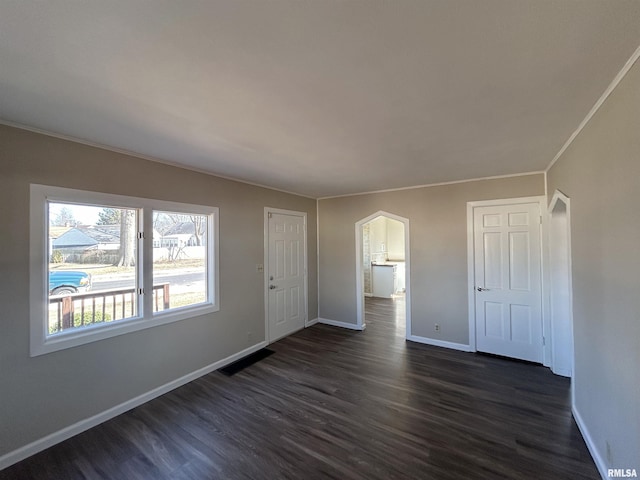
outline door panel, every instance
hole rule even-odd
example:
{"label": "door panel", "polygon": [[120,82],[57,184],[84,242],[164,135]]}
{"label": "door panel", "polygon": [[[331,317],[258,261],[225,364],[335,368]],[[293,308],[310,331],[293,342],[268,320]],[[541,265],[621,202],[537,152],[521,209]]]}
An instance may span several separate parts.
{"label": "door panel", "polygon": [[540,219],[539,205],[535,203],[526,204],[474,207],[474,256],[475,278],[476,345],[478,351],[538,362],[542,361],[542,323]]}
{"label": "door panel", "polygon": [[300,215],[275,213],[270,213],[268,220],[268,260],[267,271],[269,279],[268,287],[268,305],[269,341],[274,341],[304,327],[306,316],[306,302],[304,285],[305,279],[305,268],[304,245],[305,240],[304,225],[304,217]]}
{"label": "door panel", "polygon": [[509,232],[509,254],[510,276],[510,284],[511,290],[529,291],[531,288],[530,282],[531,278],[530,263],[530,257],[529,232]]}
{"label": "door panel", "polygon": [[486,288],[502,288],[503,283],[502,276],[503,268],[502,263],[503,257],[501,237],[500,233],[496,232],[491,232],[489,233],[484,233],[484,284]]}
{"label": "door panel", "polygon": [[511,338],[513,342],[518,342],[528,344],[532,343],[532,330],[531,307],[527,305],[511,305],[511,316],[510,314],[511,322]]}
{"label": "door panel", "polygon": [[484,324],[485,330],[485,336],[488,337],[498,339],[504,339],[504,327],[503,304],[492,302],[485,302],[485,320]]}

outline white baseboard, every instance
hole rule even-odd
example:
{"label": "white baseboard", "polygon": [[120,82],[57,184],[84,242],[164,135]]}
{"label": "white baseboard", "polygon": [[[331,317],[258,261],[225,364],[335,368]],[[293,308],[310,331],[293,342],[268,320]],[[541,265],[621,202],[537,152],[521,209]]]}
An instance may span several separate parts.
{"label": "white baseboard", "polygon": [[100,424],[136,407],[209,373],[225,366],[245,356],[255,352],[267,346],[267,342],[263,341],[257,344],[165,384],[95,415],[75,423],[6,454],[0,457],[0,470],[1,470],[41,451]]}
{"label": "white baseboard", "polygon": [[366,297],[372,298],[373,297],[372,293],[369,293],[365,292],[364,295]]}
{"label": "white baseboard", "polygon": [[305,323],[305,327],[309,327],[315,325],[317,322],[318,324],[319,319],[317,317],[313,319],[308,321]]}
{"label": "white baseboard", "polygon": [[417,336],[413,335],[408,335],[407,340],[413,341],[419,343],[451,349],[467,352],[473,351],[469,345],[439,340],[426,337]]}
{"label": "white baseboard", "polygon": [[322,318],[318,318],[318,323],[344,328],[348,329],[361,331],[365,329],[365,325],[360,326],[355,324],[343,322]]}
{"label": "white baseboard", "polygon": [[567,368],[563,368],[555,369],[551,367],[552,372],[556,375],[571,378],[572,374],[571,370]]}
{"label": "white baseboard", "polygon": [[572,406],[572,413],[581,434],[599,472],[603,480],[605,480],[609,478],[607,474],[607,467],[590,434],[574,403]]}

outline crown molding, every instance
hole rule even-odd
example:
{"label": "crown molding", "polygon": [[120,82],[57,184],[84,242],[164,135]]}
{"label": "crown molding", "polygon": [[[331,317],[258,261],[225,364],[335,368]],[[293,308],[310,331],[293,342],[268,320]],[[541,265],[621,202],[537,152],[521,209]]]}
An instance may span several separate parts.
{"label": "crown molding", "polygon": [[338,198],[357,196],[392,192],[425,188],[458,184],[480,181],[526,176],[540,174],[544,174],[544,171],[533,171],[529,172],[525,172],[521,173],[492,176],[482,177],[460,180],[427,184],[404,187],[363,192],[344,194],[332,196],[321,197],[317,200],[324,200]]}
{"label": "crown molding", "polygon": [[634,52],[616,76],[579,125],[554,157],[545,170],[545,172],[548,172],[569,147],[586,126],[592,118],[602,106],[611,94],[617,87],[640,57],[640,45]]}
{"label": "crown molding", "polygon": [[30,126],[10,121],[0,118],[0,125],[3,125],[55,138],[109,151],[116,153],[170,166],[211,176],[235,182],[253,186],[283,193],[311,199],[316,200],[316,198],[308,195],[289,191],[273,187],[232,177],[174,162],[149,156],[143,154],[128,150],[110,146],[91,141]]}

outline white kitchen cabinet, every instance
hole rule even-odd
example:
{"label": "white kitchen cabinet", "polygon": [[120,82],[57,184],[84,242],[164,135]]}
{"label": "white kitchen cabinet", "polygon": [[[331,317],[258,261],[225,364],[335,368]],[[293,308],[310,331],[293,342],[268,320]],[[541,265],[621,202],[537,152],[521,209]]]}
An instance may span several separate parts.
{"label": "white kitchen cabinet", "polygon": [[374,297],[391,298],[393,293],[395,293],[396,285],[396,265],[392,264],[372,264],[372,296]]}

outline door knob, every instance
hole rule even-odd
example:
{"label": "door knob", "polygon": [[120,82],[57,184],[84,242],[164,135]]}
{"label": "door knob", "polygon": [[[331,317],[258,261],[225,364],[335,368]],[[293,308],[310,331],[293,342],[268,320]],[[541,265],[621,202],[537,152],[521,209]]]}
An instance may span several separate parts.
{"label": "door knob", "polygon": [[270,285],[269,288],[270,289],[275,289],[278,287],[274,285]]}
{"label": "door knob", "polygon": [[477,287],[477,291],[480,292],[485,291],[489,291],[489,289],[481,287]]}

